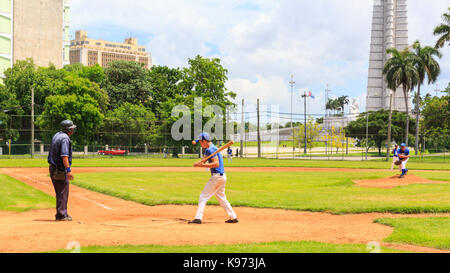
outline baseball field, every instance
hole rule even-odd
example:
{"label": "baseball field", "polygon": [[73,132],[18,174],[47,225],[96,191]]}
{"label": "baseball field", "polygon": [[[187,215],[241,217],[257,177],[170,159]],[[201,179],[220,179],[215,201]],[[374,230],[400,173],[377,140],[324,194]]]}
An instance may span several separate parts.
{"label": "baseball field", "polygon": [[405,179],[398,179],[398,170],[389,171],[390,163],[379,161],[360,162],[251,159],[233,159],[232,163],[225,162],[227,177],[227,196],[239,218],[239,224],[224,224],[227,216],[214,197],[208,203],[202,225],[188,225],[187,221],[194,218],[199,195],[210,175],[205,169],[192,168],[193,159],[91,158],[87,159],[74,159],[73,172],[75,179],[71,184],[69,202],[69,214],[74,218],[73,222],[54,222],[55,206],[54,190],[48,174],[48,166],[45,159],[0,159],[0,242],[0,252],[177,252],[202,252],[311,253],[423,252],[450,252],[450,164],[443,163],[411,161],[408,166],[410,170]]}

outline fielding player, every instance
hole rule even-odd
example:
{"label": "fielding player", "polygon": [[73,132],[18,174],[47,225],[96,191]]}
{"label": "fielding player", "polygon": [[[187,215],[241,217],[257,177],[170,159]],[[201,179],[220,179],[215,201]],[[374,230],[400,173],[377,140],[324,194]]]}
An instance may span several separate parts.
{"label": "fielding player", "polygon": [[231,147],[228,147],[227,152],[227,157],[228,161],[232,162],[233,152]]}
{"label": "fielding player", "polygon": [[[202,222],[203,214],[206,204],[213,195],[215,195],[223,209],[226,211],[230,218],[226,223],[238,223],[237,217],[225,195],[226,177],[224,167],[222,154],[219,153],[208,160],[208,162],[202,163],[200,161],[195,163],[193,167],[209,168],[211,172],[211,177],[201,193],[199,198],[198,209],[194,220],[188,222],[191,224],[201,224]],[[205,153],[204,156],[207,157],[219,149],[211,142],[209,134],[203,132],[194,143],[200,143],[201,147],[205,149]]]}
{"label": "fielding player", "polygon": [[48,156],[49,169],[50,175],[56,194],[56,213],[55,217],[56,221],[72,221],[72,219],[67,212],[67,206],[69,194],[69,180],[73,180],[73,176],[71,172],[72,156],[72,147],[70,137],[73,134],[76,127],[71,120],[65,120],[60,123],[61,131],[55,134],[52,140]]}
{"label": "fielding player", "polygon": [[409,159],[409,155],[410,151],[409,150],[406,146],[406,144],[402,143],[400,147],[400,149],[398,149],[398,156],[401,163],[399,166],[399,170],[400,169],[402,173],[401,172],[400,178],[404,178],[404,177],[408,171],[406,168],[406,163],[407,163]]}
{"label": "fielding player", "polygon": [[398,153],[398,146],[396,143],[394,146],[393,152],[392,150],[393,154],[393,158],[391,167],[391,171],[393,170],[395,163],[399,160]]}

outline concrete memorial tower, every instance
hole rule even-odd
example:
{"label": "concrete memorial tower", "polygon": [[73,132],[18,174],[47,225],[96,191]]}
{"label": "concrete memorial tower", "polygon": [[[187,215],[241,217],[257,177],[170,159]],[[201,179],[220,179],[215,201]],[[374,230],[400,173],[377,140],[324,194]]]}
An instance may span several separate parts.
{"label": "concrete memorial tower", "polygon": [[[389,57],[386,53],[386,49],[396,47],[399,51],[408,47],[408,29],[407,6],[407,0],[374,0],[371,39],[369,66],[367,95],[366,100],[366,111],[377,111],[383,109],[389,109],[390,90],[387,87],[382,72],[385,62]],[[393,97],[393,110],[406,111],[403,92],[402,88],[398,88]]]}

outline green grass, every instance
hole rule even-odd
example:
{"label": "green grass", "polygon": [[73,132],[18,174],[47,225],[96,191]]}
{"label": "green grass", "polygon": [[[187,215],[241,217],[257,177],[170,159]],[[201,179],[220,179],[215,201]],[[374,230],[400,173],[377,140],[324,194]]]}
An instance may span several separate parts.
{"label": "green grass", "polygon": [[[390,212],[395,213],[417,213],[450,212],[450,184],[412,185],[389,189],[367,188],[355,186],[351,179],[373,179],[391,176],[391,172],[370,173],[366,172],[292,172],[264,173],[228,172],[227,195],[233,206],[242,206],[266,208],[275,208],[308,211],[328,211],[334,213]],[[92,190],[148,205],[175,204],[197,204],[198,196],[208,179],[209,175],[206,171],[202,173],[144,172],[135,172],[83,173],[77,175],[74,184]],[[436,179],[448,179],[449,173],[435,174]],[[213,197],[210,203],[219,204]]]}
{"label": "green grass", "polygon": [[424,246],[449,250],[450,248],[450,217],[435,217],[433,218],[414,218],[378,219],[374,222],[387,225],[394,227],[394,232],[383,241],[395,243],[404,243]]}
{"label": "green grass", "polygon": [[[194,246],[190,245],[178,246],[148,245],[144,245],[134,246],[130,245],[112,246],[97,246],[81,247],[81,253],[370,253],[366,245],[358,244],[333,244],[305,241],[301,242],[281,242],[259,243],[243,244],[221,245],[210,245]],[[397,250],[382,247],[380,250],[383,253],[397,253],[402,252]],[[57,253],[69,253],[69,250],[58,250]]]}
{"label": "green grass", "polygon": [[54,198],[21,182],[6,175],[0,174],[0,211],[5,211],[22,212],[34,209],[38,209],[54,207],[55,202]]}
{"label": "green grass", "polygon": [[[380,160],[370,161],[337,161],[315,160],[261,159],[248,159],[234,158],[232,163],[225,162],[227,167],[306,167],[329,168],[382,169],[387,169],[391,167],[391,162],[385,162]],[[73,161],[73,167],[150,167],[157,167],[172,166],[176,167],[185,166],[191,166],[196,159],[172,159],[150,158],[129,158],[127,157],[113,158],[75,158]],[[13,159],[0,159],[0,167],[48,167],[47,160],[43,158],[37,159]],[[410,162],[407,167],[412,170],[416,169],[429,170],[450,170],[450,163],[444,163]]]}

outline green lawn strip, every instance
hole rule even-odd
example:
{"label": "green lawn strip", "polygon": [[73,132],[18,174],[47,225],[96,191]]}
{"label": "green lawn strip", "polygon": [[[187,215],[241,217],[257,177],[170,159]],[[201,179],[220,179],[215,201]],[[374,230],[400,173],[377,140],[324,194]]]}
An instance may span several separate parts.
{"label": "green lawn strip", "polygon": [[38,209],[49,208],[54,207],[55,202],[54,198],[19,181],[4,174],[0,174],[0,211],[4,211],[23,212],[34,209]]}
{"label": "green lawn strip", "polygon": [[450,248],[450,217],[431,217],[427,218],[386,218],[378,219],[374,222],[394,227],[394,232],[383,241],[395,243],[403,243],[423,246],[449,250]]}
{"label": "green lawn strip", "polygon": [[[390,189],[367,188],[354,186],[353,179],[374,179],[391,176],[392,172],[379,172],[375,173],[365,172],[297,172],[257,173],[233,172],[228,174],[227,195],[233,206],[240,206],[264,208],[272,208],[321,212],[325,211],[338,214],[349,213],[387,212],[394,213],[427,213],[450,212],[450,184],[409,185]],[[73,184],[95,191],[148,205],[181,204],[197,204],[199,195],[210,175],[206,171],[202,173],[145,172],[125,172],[87,173],[78,174]],[[218,204],[217,200],[212,198],[210,204]]]}
{"label": "green lawn strip", "polygon": [[[325,168],[344,168],[367,169],[390,169],[391,163],[377,160],[371,161],[348,161],[306,160],[272,159],[247,159],[235,158],[232,163],[225,162],[226,167],[302,167]],[[106,157],[94,158],[75,158],[73,167],[164,167],[174,167],[191,166],[196,159],[168,159],[154,158],[116,157],[114,158]],[[35,159],[0,159],[0,167],[48,167],[47,160],[43,158]],[[411,162],[407,165],[409,169],[434,170],[450,170],[450,163],[441,163]]]}
{"label": "green lawn strip", "polygon": [[[175,246],[151,245],[141,245],[135,246],[131,245],[109,246],[95,246],[81,247],[81,253],[370,253],[366,245],[358,244],[332,244],[306,241],[300,242],[281,242],[259,243],[220,245],[209,245],[195,246],[191,245]],[[383,253],[396,253],[403,252],[398,250],[383,247],[379,250]],[[71,250],[58,250],[57,253],[69,253]]]}
{"label": "green lawn strip", "polygon": [[418,172],[414,173],[414,170],[412,170],[408,173],[413,173],[414,175],[422,177],[430,180],[439,181],[443,181],[450,182],[450,173],[446,172],[437,172],[439,171],[433,172]]}

